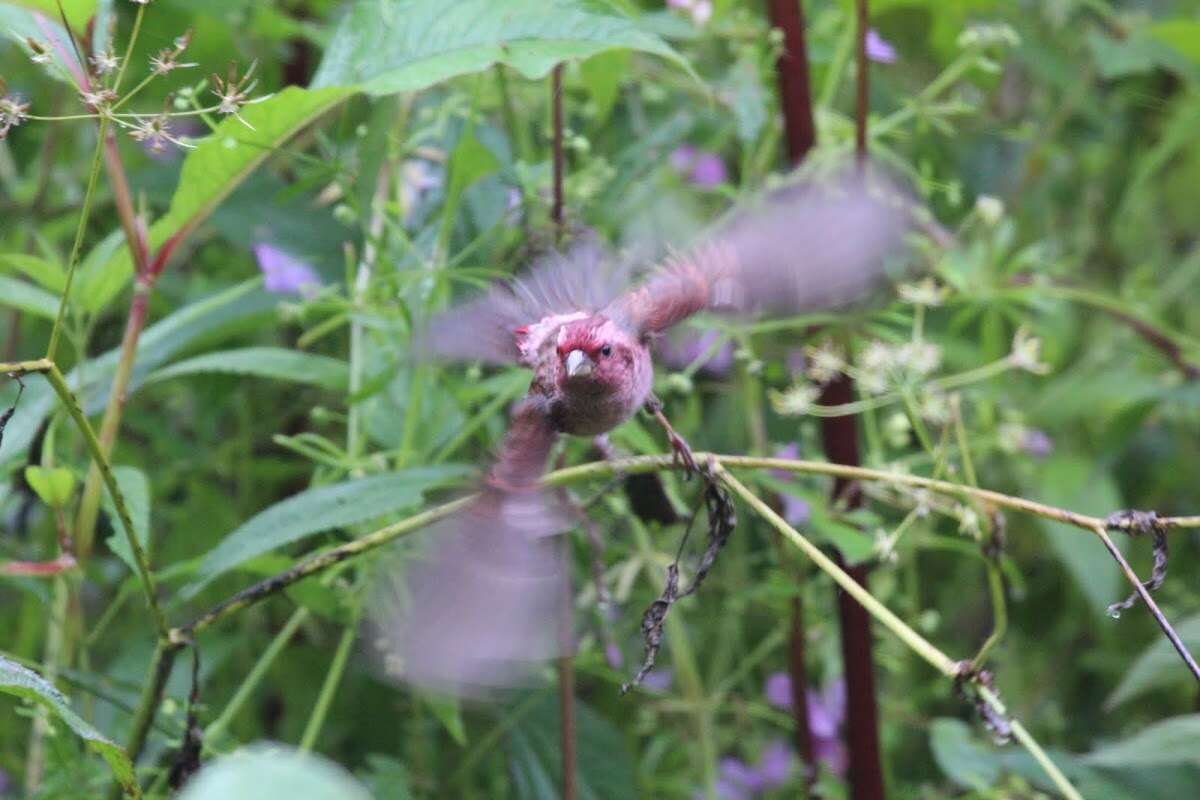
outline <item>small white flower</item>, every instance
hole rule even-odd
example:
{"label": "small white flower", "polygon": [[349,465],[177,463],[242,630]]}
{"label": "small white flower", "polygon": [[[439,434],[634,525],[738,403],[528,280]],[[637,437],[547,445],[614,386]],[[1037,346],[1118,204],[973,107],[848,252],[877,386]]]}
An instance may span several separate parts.
{"label": "small white flower", "polygon": [[110,49],[109,51],[90,56],[89,60],[96,74],[102,76],[116,71],[119,65],[119,59]]}
{"label": "small white flower", "polygon": [[[27,118],[29,103],[23,102],[15,95],[5,95],[0,100],[0,139],[5,138],[9,130],[23,123]],[[4,87],[0,86],[0,91]]]}
{"label": "small white flower", "polygon": [[946,287],[939,287],[932,277],[928,277],[918,283],[902,284],[897,289],[900,299],[904,302],[914,305],[929,307],[941,306],[947,293]]}
{"label": "small white flower", "polygon": [[91,109],[96,113],[105,116],[111,113],[111,106],[117,99],[116,93],[109,89],[101,88],[91,91],[87,91],[81,92],[80,97],[85,106]]}
{"label": "small white flower", "polygon": [[1014,337],[1012,348],[1009,358],[1010,362],[1016,367],[1034,374],[1045,374],[1050,370],[1050,366],[1040,361],[1041,342],[1039,338],[1030,335],[1024,327],[1018,329]]}
{"label": "small white flower", "polygon": [[975,212],[983,222],[989,226],[994,226],[1000,222],[1005,212],[1005,207],[1003,201],[995,197],[987,195],[981,195],[977,197],[975,205]]}
{"label": "small white flower", "polygon": [[809,384],[798,384],[783,392],[773,391],[770,394],[771,403],[776,412],[784,416],[802,416],[808,414],[819,395],[819,391],[816,387]]}
{"label": "small white flower", "polygon": [[924,377],[936,371],[940,365],[942,354],[939,346],[927,342],[912,342],[904,345],[899,349],[898,360],[907,367],[915,376]]}
{"label": "small white flower", "polygon": [[914,502],[914,510],[917,517],[923,519],[928,517],[931,513],[933,500],[932,495],[929,490],[921,488],[916,490],[911,494]]}
{"label": "small white flower", "polygon": [[950,411],[949,404],[944,394],[937,392],[928,392],[921,398],[919,412],[921,418],[934,424],[941,425],[947,423],[950,418]]}
{"label": "small white flower", "polygon": [[959,520],[959,532],[978,538],[981,533],[979,515],[971,508],[964,505],[959,505],[956,510],[956,515]]}
{"label": "small white flower", "polygon": [[138,119],[138,124],[129,132],[132,138],[147,145],[154,152],[162,152],[168,143],[183,147],[191,147],[171,134],[169,117],[165,114],[161,114],[154,117]]}
{"label": "small white flower", "polygon": [[836,379],[844,370],[846,365],[842,356],[831,342],[825,341],[818,347],[806,347],[805,352],[807,360],[807,374],[815,382],[819,384],[825,384]]}
{"label": "small white flower", "polygon": [[875,340],[867,344],[858,358],[860,368],[868,370],[886,370],[895,363],[895,354],[893,348],[881,341]]}

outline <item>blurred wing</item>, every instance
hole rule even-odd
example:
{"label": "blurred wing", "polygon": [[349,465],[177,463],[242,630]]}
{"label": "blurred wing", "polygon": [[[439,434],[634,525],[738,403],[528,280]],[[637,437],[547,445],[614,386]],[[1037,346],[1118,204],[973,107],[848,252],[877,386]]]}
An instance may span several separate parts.
{"label": "blurred wing", "polygon": [[865,294],[881,278],[886,257],[900,248],[906,215],[899,207],[900,196],[895,188],[879,180],[853,176],[797,184],[771,194],[759,208],[741,213],[692,252],[673,258],[644,283],[620,298],[610,312],[643,334],[662,331],[705,309],[724,310],[740,313],[798,313],[843,305]]}
{"label": "blurred wing", "polygon": [[401,679],[418,686],[462,696],[476,696],[524,682],[538,663],[557,655],[560,649],[557,622],[563,596],[564,573],[556,536],[564,527],[537,485],[556,435],[540,402],[526,399],[516,411],[502,451],[478,500],[433,529],[433,552],[404,571],[390,576],[373,606],[373,622],[386,660]]}
{"label": "blurred wing", "polygon": [[589,236],[582,239],[565,254],[552,253],[540,259],[524,275],[498,283],[484,296],[444,312],[433,319],[422,339],[421,350],[428,355],[446,359],[481,360],[500,364],[517,363],[519,355],[516,339],[516,330],[550,316],[585,311],[591,313],[607,306],[627,285],[628,275],[624,264],[611,257],[595,239]]}

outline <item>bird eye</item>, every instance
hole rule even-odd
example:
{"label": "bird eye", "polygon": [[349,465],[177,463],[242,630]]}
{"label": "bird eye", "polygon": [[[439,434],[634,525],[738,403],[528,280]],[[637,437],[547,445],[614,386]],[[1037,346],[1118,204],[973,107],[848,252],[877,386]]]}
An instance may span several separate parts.
{"label": "bird eye", "polygon": [[601,356],[610,356],[612,351],[612,347],[608,345],[604,345],[600,350]]}

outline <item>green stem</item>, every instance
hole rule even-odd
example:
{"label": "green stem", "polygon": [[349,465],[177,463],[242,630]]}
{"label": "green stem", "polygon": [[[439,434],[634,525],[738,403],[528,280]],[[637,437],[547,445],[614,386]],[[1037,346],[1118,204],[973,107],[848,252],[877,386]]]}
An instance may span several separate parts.
{"label": "green stem", "polygon": [[257,661],[218,718],[205,729],[204,736],[206,747],[219,740],[238,713],[256,689],[270,668],[299,628],[308,618],[311,612],[302,606],[297,608]]}
{"label": "green stem", "polygon": [[[149,665],[147,676],[130,729],[129,739],[125,749],[132,763],[136,763],[144,747],[155,716],[161,703],[165,687],[181,645],[179,642],[169,642],[159,639]],[[122,795],[121,785],[114,783],[109,795],[110,800],[114,800]]]}
{"label": "green stem", "polygon": [[140,31],[146,6],[145,4],[139,4],[125,53],[112,88],[113,93],[119,93],[119,89],[126,71],[137,39]]}
{"label": "green stem", "polygon": [[53,366],[44,374],[78,428],[110,494],[127,541],[134,557],[144,594],[153,615],[160,638],[166,638],[169,630],[165,616],[158,601],[155,582],[144,550],[136,535],[127,506],[95,433],[57,366]]}
{"label": "green stem", "polygon": [[109,119],[101,117],[99,125],[97,142],[90,170],[79,219],[67,267],[67,273],[64,287],[56,317],[51,333],[45,359],[51,361],[55,358],[62,327],[80,254],[102,161],[108,129]]}
{"label": "green stem", "polygon": [[[1008,717],[1013,736],[1026,749],[1042,768],[1060,792],[1069,800],[1083,800],[1082,796],[1053,762],[1039,744],[1018,720]],[[986,687],[978,686],[977,690],[984,701],[998,713],[1007,716],[1007,711],[1003,703],[995,693]]]}
{"label": "green stem", "polygon": [[[770,524],[800,549],[844,590],[853,597],[878,621],[886,627],[904,643],[946,677],[958,680],[963,673],[957,663],[911,628],[840,568],[818,548],[781,518],[774,511],[723,468],[717,467],[718,477]],[[1073,800],[1083,800],[1029,733],[1015,720],[1009,718],[1014,735],[1035,759],[1062,793]],[[981,697],[996,711],[1008,718],[1007,711],[997,695],[976,681],[972,681]]]}
{"label": "green stem", "polygon": [[311,715],[301,738],[299,749],[303,751],[310,751],[316,742],[345,670],[352,647],[357,635],[359,618],[361,614],[362,603],[360,591],[360,598],[356,604],[352,618],[343,631]]}

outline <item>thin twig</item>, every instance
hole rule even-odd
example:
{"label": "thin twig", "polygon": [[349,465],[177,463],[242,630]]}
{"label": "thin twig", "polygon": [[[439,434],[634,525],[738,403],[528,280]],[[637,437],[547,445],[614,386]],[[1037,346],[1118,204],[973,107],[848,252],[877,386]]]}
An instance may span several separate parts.
{"label": "thin twig", "polygon": [[[717,466],[720,479],[770,524],[800,549],[874,617],[909,647],[945,676],[957,680],[964,679],[961,666],[905,623],[839,567],[815,545],[793,528],[763,501],[725,470]],[[996,694],[980,682],[978,676],[968,675],[964,678],[972,682],[977,693],[996,713],[1007,718],[1013,733],[1043,768],[1053,783],[1064,795],[1073,800],[1082,800],[1080,795],[1032,737],[1017,722],[1008,717],[1006,709]]]}
{"label": "thin twig", "polygon": [[1106,548],[1117,563],[1177,652],[1191,671],[1196,680],[1200,682],[1200,668],[1186,646],[1160,610],[1149,591],[1136,574],[1108,535],[1104,525],[1094,527],[1093,531],[1101,540]]}
{"label": "thin twig", "polygon": [[[1074,526],[1090,533],[1104,529],[1104,520],[994,491],[906,474],[813,461],[725,455],[702,452],[693,454],[698,463],[713,462],[716,468],[766,469],[908,486],[963,499],[974,498],[1004,507]],[[286,571],[243,590],[181,628],[171,631],[170,640],[184,639],[226,617],[281,591],[294,583],[353,557],[363,554],[457,512],[475,499],[477,495],[468,495],[392,524],[359,539],[315,555]],[[560,486],[596,477],[652,472],[678,467],[671,455],[632,457],[613,461],[602,460],[550,472],[542,480],[546,486]],[[1200,527],[1200,517],[1159,517],[1159,524]],[[1141,583],[1133,574],[1132,581],[1139,587]]]}

